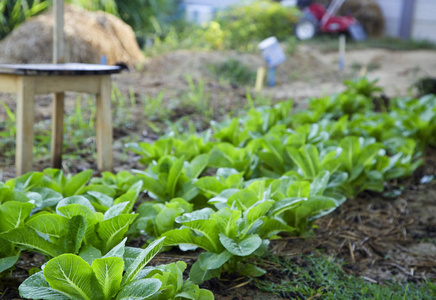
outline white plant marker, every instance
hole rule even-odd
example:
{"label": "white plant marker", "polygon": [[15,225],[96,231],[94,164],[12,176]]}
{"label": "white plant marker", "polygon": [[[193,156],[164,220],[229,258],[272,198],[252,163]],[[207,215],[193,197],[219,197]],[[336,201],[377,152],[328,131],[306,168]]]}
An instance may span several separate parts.
{"label": "white plant marker", "polygon": [[345,35],[340,35],[339,38],[339,61],[338,59],[339,65],[339,69],[340,71],[344,71],[345,63],[345,58],[346,44],[346,40]]}

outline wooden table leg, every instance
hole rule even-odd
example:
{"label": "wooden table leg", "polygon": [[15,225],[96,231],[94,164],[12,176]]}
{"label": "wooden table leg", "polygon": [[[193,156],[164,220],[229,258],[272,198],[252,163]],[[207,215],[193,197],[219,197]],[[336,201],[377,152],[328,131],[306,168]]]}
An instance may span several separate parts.
{"label": "wooden table leg", "polygon": [[33,77],[27,76],[18,78],[17,95],[16,126],[16,177],[32,170],[34,134],[33,128],[34,124],[35,81]]}
{"label": "wooden table leg", "polygon": [[62,169],[62,159],[63,137],[63,127],[64,105],[64,93],[55,93],[53,96],[53,105],[52,126],[52,130],[51,153],[51,164],[53,168]]}
{"label": "wooden table leg", "polygon": [[113,171],[113,160],[112,147],[113,143],[112,132],[112,123],[111,100],[111,76],[101,76],[100,91],[96,97],[96,117],[97,121],[96,124],[97,146],[97,164],[99,171]]}

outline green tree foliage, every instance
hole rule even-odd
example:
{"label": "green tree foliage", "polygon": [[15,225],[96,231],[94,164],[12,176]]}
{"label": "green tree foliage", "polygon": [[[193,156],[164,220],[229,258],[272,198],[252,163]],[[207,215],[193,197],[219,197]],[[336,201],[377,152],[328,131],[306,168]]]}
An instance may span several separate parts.
{"label": "green tree foliage", "polygon": [[242,48],[254,41],[258,42],[271,36],[275,36],[281,40],[288,38],[293,32],[293,25],[298,21],[299,12],[296,8],[284,7],[280,3],[271,1],[257,1],[252,4],[248,5],[235,6],[218,14],[216,21],[220,24],[222,29],[226,32],[228,47],[237,49]]}
{"label": "green tree foliage", "polygon": [[51,1],[39,0],[17,0],[15,1],[0,1],[0,40],[4,37],[20,24],[26,19],[35,15],[44,10],[51,5]]}

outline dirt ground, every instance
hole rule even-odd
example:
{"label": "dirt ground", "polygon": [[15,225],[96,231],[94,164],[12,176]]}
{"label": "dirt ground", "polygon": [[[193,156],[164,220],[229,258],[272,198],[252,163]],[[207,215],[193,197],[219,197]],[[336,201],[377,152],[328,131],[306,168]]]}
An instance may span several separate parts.
{"label": "dirt ground", "polygon": [[[275,254],[293,257],[323,249],[323,253],[347,261],[345,272],[363,277],[369,282],[380,283],[389,280],[412,282],[436,279],[436,184],[423,185],[418,182],[423,175],[436,175],[435,149],[428,152],[425,166],[407,181],[393,184],[402,184],[405,188],[403,194],[395,200],[385,199],[379,195],[364,193],[354,200],[346,203],[333,213],[316,222],[320,229],[315,230],[315,238],[307,239],[289,237],[272,242],[271,251]],[[388,97],[405,96],[412,92],[411,85],[422,77],[436,77],[436,51],[422,51],[404,52],[373,49],[347,51],[345,72],[338,72],[338,58],[336,53],[322,53],[313,47],[303,46],[277,69],[277,86],[265,87],[262,93],[276,101],[294,98],[296,107],[306,107],[308,98],[331,94],[343,90],[342,80],[357,76],[366,69],[369,79],[378,79]],[[186,78],[187,73],[197,82],[205,82],[205,92],[210,94],[210,104],[215,107],[213,118],[218,119],[247,103],[246,88],[221,81],[213,76],[209,68],[211,64],[223,62],[230,57],[243,61],[254,70],[264,65],[260,54],[243,54],[235,52],[194,52],[181,50],[153,58],[149,58],[141,70],[132,70],[113,76],[114,83],[124,95],[128,95],[129,89],[133,88],[136,104],[140,104],[142,95],[156,96],[162,91],[166,91],[162,105],[168,107],[189,88]],[[125,136],[135,134],[139,140],[151,142],[159,137],[147,124],[152,120],[145,118],[142,109],[132,108],[130,128],[114,128],[115,134],[114,157],[115,171],[142,167],[137,161],[137,157],[130,153],[126,158],[120,141]],[[260,292],[246,279],[236,280],[225,278],[208,283],[205,287],[213,289],[217,299],[281,299]],[[17,277],[5,285],[0,285],[0,299],[13,299],[18,297],[16,286],[24,279],[23,274],[32,266],[38,266],[42,258],[37,255],[25,255],[26,265],[17,265]],[[36,121],[48,120],[51,115],[51,96],[39,96],[36,103]],[[87,168],[97,168],[91,157],[64,162],[67,171],[77,172]],[[15,176],[13,161],[2,159],[0,153],[0,180],[4,181]],[[180,258],[192,264],[195,254],[166,253],[158,256],[158,262],[170,262]],[[173,121],[187,115],[191,118],[196,119],[195,111],[184,108],[176,107],[169,118]],[[72,113],[75,106],[76,93],[67,93],[66,114]],[[34,162],[34,170],[40,170],[49,167],[49,157]],[[15,103],[13,95],[0,94],[0,98],[14,111]],[[0,124],[8,117],[0,105]],[[273,268],[264,276],[273,276]]]}
{"label": "dirt ground", "polygon": [[[156,97],[161,91],[165,92],[161,106],[169,109],[169,121],[176,121],[182,117],[197,119],[195,109],[176,105],[179,98],[190,89],[186,77],[191,76],[195,83],[204,82],[204,93],[209,96],[213,112],[211,119],[220,120],[228,114],[243,107],[247,102],[246,96],[247,88],[232,83],[224,82],[213,75],[210,69],[212,65],[223,62],[232,57],[241,61],[254,71],[259,67],[264,66],[264,61],[260,54],[249,54],[234,52],[213,52],[180,50],[149,59],[139,70],[132,69],[113,76],[114,85],[118,87],[122,94],[128,97],[129,91],[133,89],[137,106],[131,109],[127,127],[115,126],[114,130],[115,142],[114,148],[115,170],[142,167],[133,159],[121,159],[124,144],[116,142],[127,135],[136,135],[138,139],[149,142],[159,137],[149,126],[157,120],[145,116],[141,104],[143,96]],[[261,94],[266,98],[271,98],[273,102],[293,98],[296,108],[307,106],[307,98],[329,95],[344,89],[343,80],[358,76],[364,71],[370,79],[378,79],[388,97],[407,96],[413,83],[423,77],[436,77],[436,51],[392,51],[380,49],[355,50],[347,52],[345,60],[345,71],[338,72],[338,60],[337,53],[323,53],[313,46],[303,45],[295,53],[289,56],[286,62],[278,67],[276,73],[276,87],[265,86]],[[37,96],[35,122],[48,121],[51,117],[51,95]],[[14,177],[13,160],[0,158],[0,181]],[[89,168],[96,169],[95,160],[84,159],[65,166],[66,170],[74,172]],[[73,114],[77,97],[77,93],[67,93],[66,102],[66,114]],[[0,101],[4,101],[12,111],[16,110],[15,96],[0,93]],[[34,162],[34,170],[40,170],[49,167],[49,157]],[[207,128],[210,123],[199,120],[196,125],[198,131]],[[4,109],[0,104],[0,123],[8,118]],[[0,126],[0,131],[8,129]],[[117,114],[116,107],[113,115]]]}

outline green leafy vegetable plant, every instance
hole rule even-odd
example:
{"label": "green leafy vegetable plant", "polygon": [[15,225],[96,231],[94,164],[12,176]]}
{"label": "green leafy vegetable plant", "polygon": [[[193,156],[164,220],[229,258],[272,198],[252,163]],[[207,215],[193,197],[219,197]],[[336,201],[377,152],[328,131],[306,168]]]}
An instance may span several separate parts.
{"label": "green leafy vegetable plant", "polygon": [[189,201],[196,197],[198,193],[198,189],[193,184],[193,180],[200,176],[200,174],[204,171],[208,164],[209,156],[205,154],[197,156],[190,162],[185,161],[184,157],[178,158],[171,156],[163,156],[159,161],[152,165],[145,171],[134,170],[138,177],[143,183],[144,190],[146,190],[152,198],[162,202],[168,201],[174,198],[179,197]]}
{"label": "green leafy vegetable plant", "polygon": [[164,239],[159,239],[150,244],[146,249],[129,248],[124,246],[125,240],[116,246],[105,256],[96,258],[90,257],[83,258],[73,254],[64,254],[50,260],[44,267],[42,271],[31,276],[19,286],[20,296],[29,299],[82,299],[86,300],[97,299],[180,299],[180,298],[206,300],[214,298],[211,292],[202,289],[188,281],[184,282],[182,275],[186,265],[183,261],[158,267],[146,267],[147,263],[160,251]]}
{"label": "green leafy vegetable plant", "polygon": [[[33,205],[29,203],[22,203],[19,205],[14,202],[8,202],[0,207],[7,205],[14,222],[8,222],[14,225],[13,229],[10,224],[0,236],[3,239],[14,245],[37,252],[41,253],[49,257],[55,257],[63,253],[77,253],[91,249],[96,252],[102,253],[106,253],[121,241],[128,230],[130,225],[136,218],[137,214],[124,213],[124,210],[131,204],[127,201],[114,205],[104,213],[96,212],[89,200],[82,196],[72,196],[61,200],[56,207],[56,213],[40,212],[24,220],[25,216],[30,214],[30,210]],[[28,212],[25,214],[21,212],[22,207],[26,207]]]}

